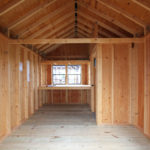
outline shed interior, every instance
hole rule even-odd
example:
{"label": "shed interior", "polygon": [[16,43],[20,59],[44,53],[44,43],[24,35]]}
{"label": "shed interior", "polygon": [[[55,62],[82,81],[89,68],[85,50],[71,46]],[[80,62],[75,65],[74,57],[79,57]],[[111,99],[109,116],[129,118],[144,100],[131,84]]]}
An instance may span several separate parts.
{"label": "shed interior", "polygon": [[109,149],[112,150],[149,150],[150,148],[150,32],[150,0],[43,0],[1,0],[0,3],[0,142],[0,150],[35,150],[62,149],[103,150]]}

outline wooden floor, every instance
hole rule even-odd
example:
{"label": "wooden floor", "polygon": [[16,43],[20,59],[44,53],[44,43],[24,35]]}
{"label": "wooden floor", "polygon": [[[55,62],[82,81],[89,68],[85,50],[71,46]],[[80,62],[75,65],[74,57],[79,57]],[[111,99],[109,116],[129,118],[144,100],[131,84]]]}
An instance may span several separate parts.
{"label": "wooden floor", "polygon": [[105,125],[98,127],[95,122],[95,114],[91,113],[89,107],[86,105],[55,105],[51,106],[44,106],[27,121],[15,131],[0,144],[0,150],[150,150],[150,140],[145,137],[139,130],[134,127],[130,126],[115,126]]}

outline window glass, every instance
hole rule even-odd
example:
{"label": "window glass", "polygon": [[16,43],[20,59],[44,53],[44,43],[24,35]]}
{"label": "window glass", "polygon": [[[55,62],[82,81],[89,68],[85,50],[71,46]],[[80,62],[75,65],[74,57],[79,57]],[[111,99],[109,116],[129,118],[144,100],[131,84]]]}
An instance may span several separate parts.
{"label": "window glass", "polygon": [[68,75],[68,83],[71,84],[81,84],[81,75]]}
{"label": "window glass", "polygon": [[66,84],[66,66],[60,66],[62,65],[58,66],[53,66],[53,84],[55,85],[59,85]]}
{"label": "window glass", "polygon": [[68,65],[68,74],[81,74],[81,66],[79,65]]}
{"label": "window glass", "polygon": [[53,74],[66,74],[66,66],[53,66]]}
{"label": "window glass", "polygon": [[58,83],[58,85],[61,84],[65,84],[65,75],[53,75],[53,83],[57,85]]}
{"label": "window glass", "polygon": [[69,65],[68,68],[68,84],[75,84],[73,85],[81,84],[81,65]]}
{"label": "window glass", "polygon": [[27,61],[27,82],[30,82],[30,61]]}
{"label": "window glass", "polygon": [[[67,84],[76,85],[81,84],[81,65],[70,65],[66,66],[62,65],[54,65],[53,68],[52,72],[53,74],[53,84],[56,85],[62,85]],[[67,70],[67,75],[66,73]],[[67,77],[67,81],[66,79]]]}

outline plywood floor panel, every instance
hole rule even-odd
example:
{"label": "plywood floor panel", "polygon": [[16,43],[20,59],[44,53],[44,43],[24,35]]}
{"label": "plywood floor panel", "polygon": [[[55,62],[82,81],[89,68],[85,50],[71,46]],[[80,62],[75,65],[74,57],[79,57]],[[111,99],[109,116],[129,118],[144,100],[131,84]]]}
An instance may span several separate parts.
{"label": "plywood floor panel", "polygon": [[143,135],[139,130],[132,126],[118,126],[106,125],[96,126],[96,122],[94,113],[91,113],[88,105],[46,105],[38,111],[28,120],[4,140],[0,144],[0,150],[54,150],[52,149],[59,150],[109,150],[150,150],[150,140]]}

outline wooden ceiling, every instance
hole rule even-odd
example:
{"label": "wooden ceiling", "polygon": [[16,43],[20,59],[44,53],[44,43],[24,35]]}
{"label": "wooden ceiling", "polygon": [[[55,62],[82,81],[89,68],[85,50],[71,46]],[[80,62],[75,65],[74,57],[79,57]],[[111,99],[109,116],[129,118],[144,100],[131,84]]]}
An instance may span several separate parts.
{"label": "wooden ceiling", "polygon": [[[88,38],[95,37],[104,38],[141,37],[150,31],[150,0],[0,0],[0,30],[10,38],[29,39],[35,39],[58,38]],[[48,55],[52,51],[56,49],[60,45],[52,45],[48,44],[42,45],[24,45],[44,56]]]}

